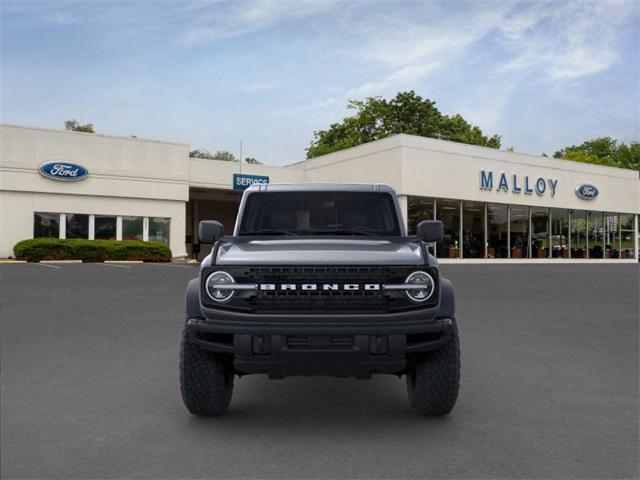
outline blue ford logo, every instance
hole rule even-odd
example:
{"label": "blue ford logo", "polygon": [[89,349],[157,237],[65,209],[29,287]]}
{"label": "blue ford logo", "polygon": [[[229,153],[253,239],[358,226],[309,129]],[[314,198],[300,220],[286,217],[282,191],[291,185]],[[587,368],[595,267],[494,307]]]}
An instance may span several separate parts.
{"label": "blue ford logo", "polygon": [[594,186],[590,184],[581,184],[576,189],[576,195],[581,198],[585,200],[591,200],[597,197],[598,193],[599,193],[598,189]]}
{"label": "blue ford logo", "polygon": [[44,176],[55,180],[64,181],[76,181],[81,180],[88,176],[89,172],[85,167],[71,162],[61,161],[52,161],[42,164],[39,168],[40,173]]}

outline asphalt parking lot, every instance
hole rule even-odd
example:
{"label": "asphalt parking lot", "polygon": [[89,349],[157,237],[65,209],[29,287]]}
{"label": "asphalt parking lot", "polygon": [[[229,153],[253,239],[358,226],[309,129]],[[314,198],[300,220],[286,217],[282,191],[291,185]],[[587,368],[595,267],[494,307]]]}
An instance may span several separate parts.
{"label": "asphalt parking lot", "polygon": [[638,265],[444,266],[443,271],[455,282],[462,351],[462,383],[459,401],[451,416],[439,420],[417,417],[408,406],[403,379],[381,376],[369,381],[325,378],[289,378],[278,382],[254,375],[238,380],[227,416],[203,420],[189,415],[181,403],[178,384],[178,343],[183,314],[183,292],[186,281],[196,275],[196,267],[184,265],[51,265],[1,265],[1,472],[3,478],[301,478],[638,478],[639,272]]}

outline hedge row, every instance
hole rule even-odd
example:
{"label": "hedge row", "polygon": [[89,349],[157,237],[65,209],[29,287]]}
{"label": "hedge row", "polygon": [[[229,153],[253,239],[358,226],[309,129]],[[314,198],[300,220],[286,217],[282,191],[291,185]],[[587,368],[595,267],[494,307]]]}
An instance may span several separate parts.
{"label": "hedge row", "polygon": [[43,260],[81,260],[85,262],[101,262],[107,260],[129,260],[153,262],[166,262],[171,260],[171,251],[166,244],[158,242],[99,240],[39,238],[20,241],[13,248],[15,258],[32,262]]}

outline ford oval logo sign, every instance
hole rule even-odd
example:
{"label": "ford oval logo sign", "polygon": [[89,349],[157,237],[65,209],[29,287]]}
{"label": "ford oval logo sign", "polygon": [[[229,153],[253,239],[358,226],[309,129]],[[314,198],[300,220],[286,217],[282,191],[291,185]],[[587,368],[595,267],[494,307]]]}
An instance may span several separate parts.
{"label": "ford oval logo sign", "polygon": [[78,181],[83,179],[88,176],[89,172],[85,167],[71,162],[61,161],[52,161],[42,164],[39,168],[39,170],[42,175],[51,179],[61,181]]}
{"label": "ford oval logo sign", "polygon": [[592,200],[596,198],[599,192],[597,188],[590,184],[581,184],[576,189],[576,195],[580,198],[587,200]]}

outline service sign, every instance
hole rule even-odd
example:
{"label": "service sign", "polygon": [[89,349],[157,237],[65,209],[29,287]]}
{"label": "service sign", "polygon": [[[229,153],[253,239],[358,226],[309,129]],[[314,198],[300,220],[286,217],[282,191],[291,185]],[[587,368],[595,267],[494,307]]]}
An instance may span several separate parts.
{"label": "service sign", "polygon": [[577,187],[575,191],[577,196],[582,199],[587,200],[592,200],[596,198],[599,192],[597,188],[593,185],[589,184],[582,184]]}
{"label": "service sign", "polygon": [[40,165],[39,170],[42,175],[48,178],[59,181],[78,181],[87,177],[89,173],[87,168],[75,163],[63,161],[51,161]]}
{"label": "service sign", "polygon": [[269,177],[267,176],[245,174],[235,173],[233,176],[233,190],[244,190],[251,186],[255,184],[269,184]]}

